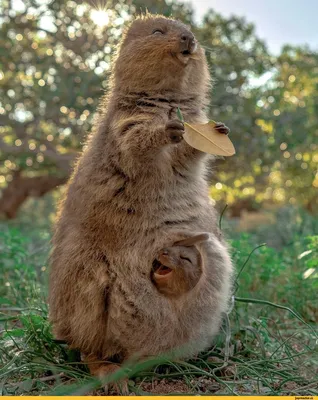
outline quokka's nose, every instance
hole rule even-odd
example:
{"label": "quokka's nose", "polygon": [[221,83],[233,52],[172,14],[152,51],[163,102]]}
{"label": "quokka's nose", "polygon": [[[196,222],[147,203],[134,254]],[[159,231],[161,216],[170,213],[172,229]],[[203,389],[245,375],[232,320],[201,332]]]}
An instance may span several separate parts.
{"label": "quokka's nose", "polygon": [[194,36],[191,32],[183,32],[180,37],[181,53],[185,55],[190,54],[191,54],[194,52],[196,48],[196,44]]}

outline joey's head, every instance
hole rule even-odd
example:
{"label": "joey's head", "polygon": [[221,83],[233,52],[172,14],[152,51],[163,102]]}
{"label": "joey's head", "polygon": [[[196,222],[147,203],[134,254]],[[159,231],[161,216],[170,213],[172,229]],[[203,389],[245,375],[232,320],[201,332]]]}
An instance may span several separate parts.
{"label": "joey's head", "polygon": [[208,233],[204,233],[179,241],[170,247],[162,249],[159,253],[157,258],[154,262],[151,277],[154,284],[161,293],[170,297],[178,297],[190,291],[198,284],[203,272],[202,257],[200,251],[195,245],[210,239]]}
{"label": "joey's head", "polygon": [[123,91],[130,92],[174,91],[195,94],[205,94],[209,85],[209,74],[204,51],[200,46],[193,34],[186,25],[178,21],[160,16],[147,16],[134,20],[124,36],[114,68],[113,78],[115,87]]}

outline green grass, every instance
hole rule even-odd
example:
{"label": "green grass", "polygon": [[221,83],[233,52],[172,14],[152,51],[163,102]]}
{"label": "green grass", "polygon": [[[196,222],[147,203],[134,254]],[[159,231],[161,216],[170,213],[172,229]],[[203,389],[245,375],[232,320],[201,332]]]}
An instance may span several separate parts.
{"label": "green grass", "polygon": [[[221,394],[304,395],[318,395],[318,368],[317,335],[318,299],[317,257],[318,237],[313,235],[317,230],[317,220],[297,210],[286,209],[278,213],[278,224],[260,228],[251,233],[236,233],[231,221],[223,220],[223,230],[231,232],[230,240],[233,257],[237,272],[232,307],[225,317],[222,330],[216,339],[213,347],[195,359],[177,362],[170,361],[168,356],[126,366],[111,378],[117,379],[124,375],[129,375],[129,390],[137,394],[147,394],[151,387],[148,382],[165,382],[169,386],[179,381],[183,383],[182,394]],[[39,206],[35,203],[29,205],[29,211],[11,223],[0,223],[0,395],[45,395],[96,394],[101,393],[101,383],[91,378],[85,365],[81,363],[78,352],[68,349],[66,345],[54,341],[47,318],[46,292],[47,284],[47,257],[49,249],[50,229],[49,218],[39,218]],[[264,242],[274,242],[271,246],[259,246]]]}

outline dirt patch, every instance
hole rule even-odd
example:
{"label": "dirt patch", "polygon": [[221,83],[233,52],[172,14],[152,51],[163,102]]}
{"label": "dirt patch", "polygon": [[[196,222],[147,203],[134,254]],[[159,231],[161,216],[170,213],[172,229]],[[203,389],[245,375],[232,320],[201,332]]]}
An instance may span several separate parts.
{"label": "dirt patch", "polygon": [[157,394],[161,394],[184,393],[189,393],[193,391],[184,381],[180,380],[171,380],[163,379],[159,381],[157,380],[152,381],[154,382],[145,382],[140,385],[140,389],[143,391],[150,393]]}
{"label": "dirt patch", "polygon": [[147,392],[153,394],[172,394],[185,393],[189,394],[206,393],[214,393],[220,389],[220,385],[212,379],[208,379],[200,377],[192,380],[189,384],[182,380],[169,380],[165,379],[159,380],[155,380],[152,382],[146,382],[142,383],[139,387],[142,391]]}

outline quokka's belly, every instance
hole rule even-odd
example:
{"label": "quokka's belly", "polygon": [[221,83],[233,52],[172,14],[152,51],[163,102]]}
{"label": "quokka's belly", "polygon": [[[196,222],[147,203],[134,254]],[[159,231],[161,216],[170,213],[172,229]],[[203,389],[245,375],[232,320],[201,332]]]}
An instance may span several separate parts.
{"label": "quokka's belly", "polygon": [[148,356],[164,353],[179,349],[184,356],[191,356],[204,349],[212,342],[213,336],[219,328],[222,306],[215,294],[203,287],[197,288],[196,292],[190,293],[188,297],[179,301],[173,302],[161,295],[149,281],[143,278],[139,281],[127,286],[123,292],[123,286],[114,284],[112,293],[108,327],[108,334],[115,338],[130,356],[136,353]]}
{"label": "quokka's belly", "polygon": [[129,355],[140,353],[144,355],[152,355],[161,353],[169,349],[174,346],[174,338],[179,330],[178,315],[171,303],[163,296],[159,294],[149,279],[146,279],[140,276],[140,280],[128,283],[124,286],[121,281],[115,282],[112,289],[111,304],[108,320],[108,334],[114,337],[121,345]]}

